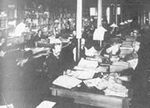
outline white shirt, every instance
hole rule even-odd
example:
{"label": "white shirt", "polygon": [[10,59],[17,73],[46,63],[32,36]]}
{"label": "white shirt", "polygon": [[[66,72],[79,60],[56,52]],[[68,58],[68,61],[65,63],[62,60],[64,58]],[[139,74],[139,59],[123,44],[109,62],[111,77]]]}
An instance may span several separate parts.
{"label": "white shirt", "polygon": [[96,29],[95,30],[93,36],[93,40],[102,40],[100,41],[104,40],[104,34],[107,30],[101,26],[102,27],[100,27]]}
{"label": "white shirt", "polygon": [[26,29],[26,25],[22,22],[20,23],[16,26],[15,32],[15,36],[21,36],[24,31],[25,33]]}
{"label": "white shirt", "polygon": [[89,49],[85,48],[85,55],[88,56],[94,56],[96,53],[97,52],[95,48],[93,47],[92,47]]}

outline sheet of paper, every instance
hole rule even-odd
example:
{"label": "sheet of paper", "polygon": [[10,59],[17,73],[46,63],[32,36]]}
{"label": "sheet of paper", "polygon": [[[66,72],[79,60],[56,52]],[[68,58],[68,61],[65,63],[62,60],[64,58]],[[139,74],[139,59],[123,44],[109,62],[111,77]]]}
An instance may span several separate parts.
{"label": "sheet of paper", "polygon": [[53,81],[53,84],[59,86],[70,89],[80,84],[82,81],[76,78],[69,76],[66,75],[62,75],[60,76]]}
{"label": "sheet of paper", "polygon": [[45,100],[46,101],[41,102],[36,108],[53,108],[53,107],[56,103],[57,102],[53,102]]}

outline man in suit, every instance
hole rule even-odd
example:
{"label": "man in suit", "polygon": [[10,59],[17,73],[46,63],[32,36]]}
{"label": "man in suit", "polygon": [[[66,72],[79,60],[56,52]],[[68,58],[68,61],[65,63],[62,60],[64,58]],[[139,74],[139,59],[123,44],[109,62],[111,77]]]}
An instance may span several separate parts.
{"label": "man in suit", "polygon": [[62,61],[60,57],[60,55],[62,48],[62,44],[60,40],[58,39],[57,38],[53,44],[52,43],[52,48],[49,50],[51,50],[46,60],[46,61],[48,68],[48,77],[51,79],[49,80],[53,80],[63,73],[61,61]]}

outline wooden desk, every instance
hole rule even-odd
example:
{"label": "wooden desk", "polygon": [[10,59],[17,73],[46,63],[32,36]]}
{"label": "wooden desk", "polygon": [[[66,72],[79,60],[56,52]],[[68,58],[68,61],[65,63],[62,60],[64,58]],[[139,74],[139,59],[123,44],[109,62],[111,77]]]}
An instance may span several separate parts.
{"label": "wooden desk", "polygon": [[128,98],[117,97],[111,96],[107,96],[100,94],[93,93],[80,91],[71,89],[71,90],[59,87],[51,86],[53,87],[50,87],[51,92],[52,90],[52,95],[55,96],[61,97],[64,98],[69,98],[74,100],[74,103],[88,105],[97,107],[108,108],[129,108],[129,103],[130,99]]}

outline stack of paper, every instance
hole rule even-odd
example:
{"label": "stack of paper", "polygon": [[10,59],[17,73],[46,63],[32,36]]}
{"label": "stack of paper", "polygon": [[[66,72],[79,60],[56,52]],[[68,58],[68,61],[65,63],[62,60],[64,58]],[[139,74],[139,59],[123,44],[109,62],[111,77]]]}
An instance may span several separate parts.
{"label": "stack of paper", "polygon": [[97,70],[96,69],[98,65],[98,62],[96,61],[91,60],[87,60],[82,58],[78,64],[78,65],[74,67],[74,70],[76,71],[72,71],[67,75],[80,79],[89,79],[93,78],[93,77]]}
{"label": "stack of paper", "polygon": [[110,83],[106,90],[104,90],[105,94],[105,95],[118,96],[123,97],[127,97],[128,95],[128,89],[124,86],[120,84],[115,83],[111,83],[110,81]]}
{"label": "stack of paper", "polygon": [[87,80],[84,81],[85,85],[89,87],[93,87],[97,85],[98,83],[98,81],[99,83],[101,79],[99,78],[95,78]]}
{"label": "stack of paper", "polygon": [[55,78],[57,79],[53,81],[53,84],[59,86],[70,89],[80,84],[82,81],[76,78],[70,76],[64,75],[59,76],[58,78]]}

